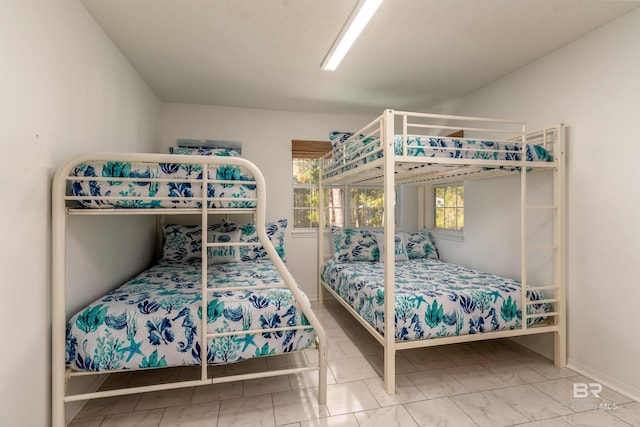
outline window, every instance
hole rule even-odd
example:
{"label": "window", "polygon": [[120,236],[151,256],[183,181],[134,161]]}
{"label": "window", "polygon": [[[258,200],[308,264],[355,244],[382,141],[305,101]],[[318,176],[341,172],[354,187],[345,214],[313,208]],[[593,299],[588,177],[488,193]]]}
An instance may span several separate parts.
{"label": "window", "polygon": [[356,227],[382,227],[384,204],[384,193],[382,189],[368,188],[349,188],[349,201],[350,225]]}
{"label": "window", "polygon": [[[293,163],[294,219],[293,224],[294,228],[316,228],[319,224],[319,183],[318,179],[319,175],[319,159],[315,158],[294,158]],[[342,188],[333,187],[325,189],[324,202],[328,216],[324,218],[326,225],[344,226],[344,196]]]}
{"label": "window", "polygon": [[464,188],[462,184],[452,184],[450,185],[434,187],[434,209],[435,229],[458,230],[464,229]]}
{"label": "window", "polygon": [[[331,143],[323,141],[308,141],[292,140],[293,186],[294,197],[293,210],[293,229],[306,229],[317,228],[319,224],[319,178],[320,158],[331,151]],[[325,189],[324,200],[325,208],[325,225],[344,226],[344,193],[342,188],[334,187]]]}
{"label": "window", "polygon": [[[318,141],[302,141],[292,140],[293,186],[294,197],[293,210],[293,229],[306,229],[317,228],[319,224],[319,174],[320,158],[331,150],[330,143]],[[383,214],[383,190],[373,188],[360,188],[341,186],[324,188],[325,223],[327,226],[382,227]],[[345,213],[345,206],[349,207]]]}

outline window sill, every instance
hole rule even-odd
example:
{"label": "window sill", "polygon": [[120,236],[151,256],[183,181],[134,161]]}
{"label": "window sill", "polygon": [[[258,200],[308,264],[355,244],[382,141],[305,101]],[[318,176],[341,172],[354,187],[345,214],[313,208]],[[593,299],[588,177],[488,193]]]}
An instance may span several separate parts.
{"label": "window sill", "polygon": [[431,233],[434,238],[440,240],[446,240],[456,242],[463,242],[463,231],[461,230],[432,229]]}

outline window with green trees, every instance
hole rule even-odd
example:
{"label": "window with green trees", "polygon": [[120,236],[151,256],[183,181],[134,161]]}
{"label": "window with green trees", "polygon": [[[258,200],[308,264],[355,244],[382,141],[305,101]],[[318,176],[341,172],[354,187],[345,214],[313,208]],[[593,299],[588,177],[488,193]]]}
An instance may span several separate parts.
{"label": "window with green trees", "polygon": [[[319,159],[309,158],[293,158],[294,222],[294,228],[317,228],[319,224]],[[324,195],[325,215],[325,224],[328,226],[344,226],[344,193],[342,188],[338,187],[333,187],[329,188],[325,188]]]}
{"label": "window with green trees", "polygon": [[[383,209],[383,191],[379,189],[337,186],[324,189],[325,222],[326,226],[382,227]],[[293,226],[297,229],[317,228],[319,224],[319,158],[313,158],[293,157],[293,190],[294,194],[293,213]]]}
{"label": "window with green trees", "polygon": [[349,188],[350,222],[350,226],[357,227],[383,227],[384,193],[383,190],[371,188]]}
{"label": "window with green trees", "polygon": [[438,186],[434,187],[435,228],[454,230],[462,230],[464,227],[464,186],[461,184],[450,184],[452,185]]}

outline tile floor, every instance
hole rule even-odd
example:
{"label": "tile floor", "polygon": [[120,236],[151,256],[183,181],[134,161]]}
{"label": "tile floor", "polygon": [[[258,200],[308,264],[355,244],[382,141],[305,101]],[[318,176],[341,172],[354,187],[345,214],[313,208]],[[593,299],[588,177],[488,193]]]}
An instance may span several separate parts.
{"label": "tile floor", "polygon": [[[209,427],[272,426],[302,427],[321,426],[451,426],[455,427],[488,426],[568,427],[573,426],[640,427],[640,403],[605,388],[599,398],[572,398],[573,383],[590,381],[568,369],[557,369],[552,362],[508,340],[499,340],[402,351],[397,356],[397,390],[395,395],[386,395],[380,375],[383,367],[382,348],[334,301],[329,301],[315,310],[326,328],[329,340],[328,396],[326,405],[317,405],[317,372],[119,397],[89,401],[70,425],[74,427],[141,426],[205,426]],[[200,375],[197,368],[168,368],[154,371],[128,373],[109,377],[102,388],[117,387],[124,383],[144,384]],[[254,360],[217,368],[223,374],[310,363],[317,361],[317,352],[309,351]]]}

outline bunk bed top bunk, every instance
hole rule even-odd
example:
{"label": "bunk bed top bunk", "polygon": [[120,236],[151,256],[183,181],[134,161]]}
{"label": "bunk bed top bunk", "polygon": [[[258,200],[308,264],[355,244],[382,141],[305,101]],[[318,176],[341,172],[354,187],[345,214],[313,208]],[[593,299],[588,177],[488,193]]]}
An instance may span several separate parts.
{"label": "bunk bed top bunk", "polygon": [[[179,209],[197,209],[202,207],[224,209],[255,209],[257,202],[256,183],[244,159],[236,151],[223,149],[209,150],[201,150],[173,147],[170,154],[106,153],[102,155],[88,154],[73,160],[68,176],[69,194],[64,198],[71,213],[80,212],[84,215],[87,209],[124,209],[121,213],[127,213],[126,209],[135,209],[139,214],[148,209],[172,209],[171,214],[179,213]],[[204,175],[205,177],[207,192],[202,193]],[[199,157],[213,161],[198,161]]]}
{"label": "bunk bed top bunk", "polygon": [[323,160],[322,180],[326,186],[334,183],[368,185],[383,185],[385,158],[391,158],[394,165],[394,184],[421,184],[432,182],[456,181],[499,176],[516,173],[521,169],[519,163],[524,163],[530,169],[549,169],[557,167],[553,154],[557,148],[553,142],[559,139],[551,134],[558,129],[552,127],[526,135],[524,122],[473,117],[404,112],[388,110],[357,132],[331,131],[330,136],[333,150]]}
{"label": "bunk bed top bunk", "polygon": [[[321,302],[325,291],[332,295],[383,345],[385,365],[384,378],[386,392],[393,393],[395,389],[395,351],[405,349],[496,338],[553,332],[556,364],[563,367],[566,362],[564,248],[565,150],[563,125],[558,125],[534,132],[527,132],[524,122],[474,117],[387,111],[356,132],[330,132],[333,151],[322,159],[320,174],[321,195],[325,186],[341,185],[382,187],[384,196],[383,230],[331,227],[331,259],[325,260],[324,239],[319,239],[319,294]],[[403,184],[425,186],[508,175],[520,176],[521,276],[518,281],[440,261],[430,233],[426,228],[414,232],[396,231],[394,202],[396,187]],[[529,209],[548,210],[553,224],[553,242],[541,249],[553,251],[552,265],[548,265],[553,284],[533,284],[528,281],[527,255],[532,249],[527,242],[526,220]],[[532,206],[527,203],[527,175],[540,171],[552,172],[553,204],[546,206]],[[320,214],[320,228],[324,227],[325,216]],[[324,201],[320,198],[320,210],[324,212]]]}
{"label": "bunk bed top bunk", "polygon": [[[287,220],[266,222],[266,185],[260,170],[252,163],[228,150],[193,150],[178,148],[171,154],[123,153],[87,153],[69,160],[56,171],[52,192],[52,416],[54,426],[65,425],[65,402],[160,390],[300,373],[315,370],[319,372],[318,400],[322,403],[326,400],[326,339],[324,331],[308,300],[284,264],[284,232]],[[197,224],[165,224],[162,228],[162,254],[156,264],[69,317],[65,305],[66,269],[66,227],[70,217],[86,215],[142,215],[188,215],[197,218]],[[173,366],[201,366],[201,379],[69,395],[65,388],[70,377],[98,373],[111,373]],[[315,347],[319,354],[319,364],[238,375],[217,376],[208,367]],[[251,214],[254,222],[238,224],[227,219],[227,214]]]}

